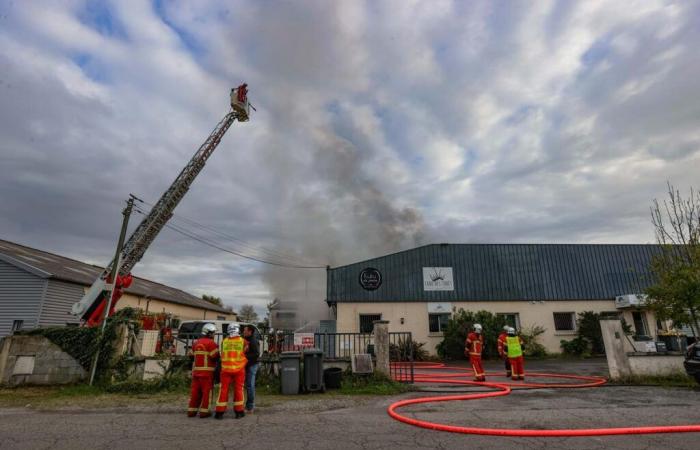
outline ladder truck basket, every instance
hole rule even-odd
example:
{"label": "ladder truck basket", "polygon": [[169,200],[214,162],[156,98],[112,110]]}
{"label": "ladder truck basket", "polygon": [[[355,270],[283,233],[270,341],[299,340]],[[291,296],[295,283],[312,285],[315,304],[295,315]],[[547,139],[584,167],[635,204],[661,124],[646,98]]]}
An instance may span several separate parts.
{"label": "ladder truck basket", "polygon": [[249,120],[249,114],[250,106],[247,97],[247,89],[245,84],[231,90],[231,105],[233,109],[236,114],[236,117],[239,122],[245,122]]}

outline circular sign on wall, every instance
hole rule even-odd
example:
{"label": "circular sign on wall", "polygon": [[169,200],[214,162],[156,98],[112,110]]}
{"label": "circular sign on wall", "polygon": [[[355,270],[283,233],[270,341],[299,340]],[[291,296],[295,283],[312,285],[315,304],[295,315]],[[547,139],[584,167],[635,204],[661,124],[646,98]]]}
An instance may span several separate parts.
{"label": "circular sign on wall", "polygon": [[366,290],[374,290],[378,289],[381,285],[382,281],[382,276],[378,269],[372,268],[365,268],[360,272],[359,279],[359,284]]}

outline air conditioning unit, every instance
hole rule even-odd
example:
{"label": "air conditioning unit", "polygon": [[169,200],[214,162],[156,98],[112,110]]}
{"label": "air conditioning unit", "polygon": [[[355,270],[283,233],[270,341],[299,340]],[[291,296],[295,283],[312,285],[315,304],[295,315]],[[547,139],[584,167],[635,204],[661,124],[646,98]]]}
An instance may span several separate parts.
{"label": "air conditioning unit", "polygon": [[646,302],[647,296],[642,294],[627,294],[625,295],[616,296],[615,301],[615,307],[618,309],[634,307],[640,307],[645,306]]}

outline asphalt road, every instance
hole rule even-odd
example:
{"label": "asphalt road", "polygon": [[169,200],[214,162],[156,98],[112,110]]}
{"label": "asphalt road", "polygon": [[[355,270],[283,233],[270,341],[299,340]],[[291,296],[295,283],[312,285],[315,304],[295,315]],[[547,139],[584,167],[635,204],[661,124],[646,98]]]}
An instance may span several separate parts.
{"label": "asphalt road", "polygon": [[[223,421],[185,417],[182,404],[159,407],[84,409],[42,411],[27,409],[0,409],[0,449],[74,449],[78,448],[151,449],[198,449],[239,448],[288,450],[299,449],[405,449],[463,448],[486,449],[700,449],[700,433],[582,438],[508,438],[451,434],[413,427],[393,420],[386,413],[387,406],[397,399],[423,395],[417,392],[395,397],[343,397],[324,395],[296,399],[262,408],[256,414],[235,421],[230,413]],[[497,427],[548,428],[572,428],[688,424],[700,424],[700,389],[607,386],[599,388],[572,390],[537,390],[517,391],[509,396],[482,400],[417,405],[404,410],[414,417],[451,424]]]}

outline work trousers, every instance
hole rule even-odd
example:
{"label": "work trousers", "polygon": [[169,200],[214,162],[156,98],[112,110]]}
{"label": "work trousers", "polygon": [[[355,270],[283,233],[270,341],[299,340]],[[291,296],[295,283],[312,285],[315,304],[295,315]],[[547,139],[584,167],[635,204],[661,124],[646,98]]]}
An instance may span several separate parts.
{"label": "work trousers", "polygon": [[210,415],[210,397],[213,386],[213,373],[211,374],[203,374],[205,375],[194,374],[192,378],[190,399],[188,409],[188,416],[192,417],[197,415],[198,411],[201,417],[206,417]]}
{"label": "work trousers", "polygon": [[524,360],[523,356],[519,356],[514,358],[509,358],[512,372],[512,380],[520,379],[524,379]]}
{"label": "work trousers", "polygon": [[504,364],[506,373],[506,377],[511,377],[512,372],[511,369],[511,364],[509,358],[505,357],[504,358]]}
{"label": "work trousers", "polygon": [[473,369],[476,382],[477,381],[485,381],[485,374],[482,363],[481,355],[474,355],[470,354],[469,356],[471,365]]}
{"label": "work trousers", "polygon": [[228,402],[230,385],[233,384],[234,398],[234,411],[241,412],[244,410],[244,396],[243,392],[245,379],[245,369],[243,368],[236,372],[230,372],[222,371],[219,394],[215,410],[217,413],[226,411]]}

